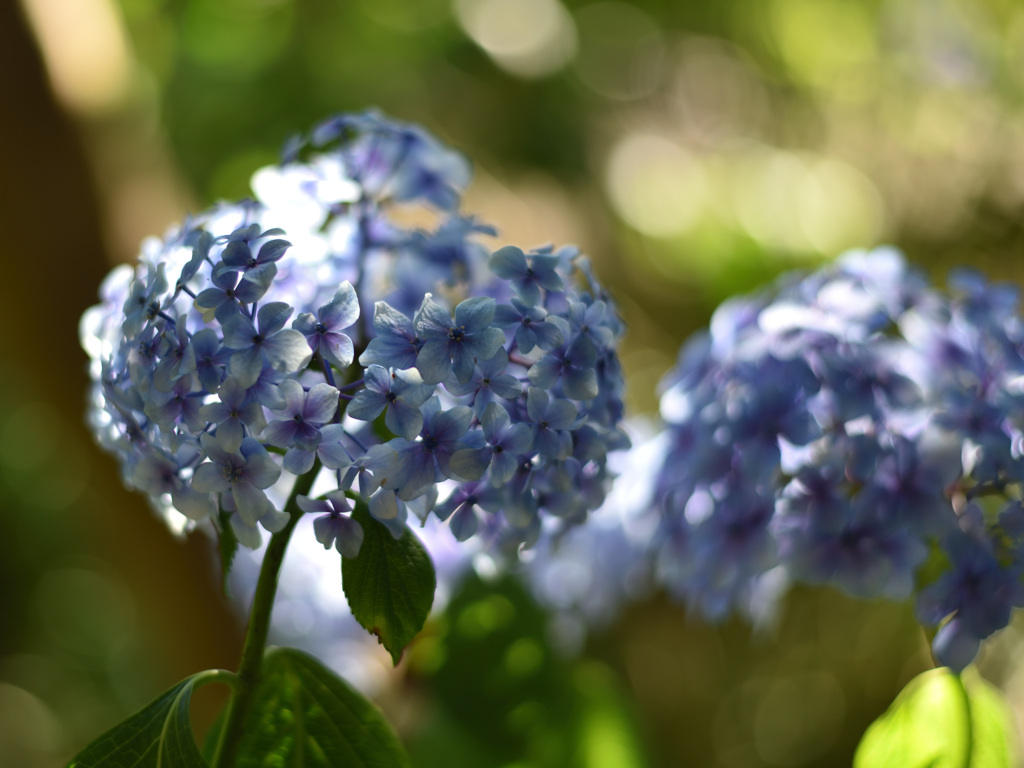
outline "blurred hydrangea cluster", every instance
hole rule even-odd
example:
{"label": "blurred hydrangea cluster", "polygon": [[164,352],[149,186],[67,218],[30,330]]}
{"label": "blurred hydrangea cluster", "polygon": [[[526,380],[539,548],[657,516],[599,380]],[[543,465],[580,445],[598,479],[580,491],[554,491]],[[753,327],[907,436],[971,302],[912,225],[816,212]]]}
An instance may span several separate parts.
{"label": "blurred hydrangea cluster", "polygon": [[[102,302],[84,315],[80,335],[93,364],[90,421],[101,444],[119,458],[126,483],[148,495],[157,509],[179,529],[206,520],[253,549],[261,543],[260,528],[276,532],[288,521],[282,504],[303,477],[298,505],[314,519],[315,538],[347,556],[357,554],[364,533],[351,515],[353,491],[366,498],[371,515],[401,536],[410,509],[422,520],[433,511],[461,542],[481,530],[490,546],[510,550],[536,542],[547,515],[571,525],[602,504],[609,479],[607,452],[629,444],[620,427],[623,382],[615,349],[623,329],[614,305],[575,249],[503,247],[491,254],[474,238],[493,231],[456,211],[471,172],[465,159],[422,130],[368,113],[333,118],[287,146],[282,164],[261,170],[253,177],[254,200],[221,205],[189,219],[163,239],[146,241],[137,266],[116,268],[101,287]],[[430,227],[401,225],[396,210],[430,214]]]}
{"label": "blurred hydrangea cluster", "polygon": [[788,580],[834,585],[857,597],[915,598],[920,622],[939,627],[932,646],[939,661],[960,670],[974,658],[982,640],[1008,623],[1012,607],[1023,604],[1024,512],[1020,502],[1024,479],[1024,333],[1015,290],[967,270],[952,274],[948,292],[933,288],[892,249],[853,253],[809,276],[787,277],[766,293],[728,301],[715,312],[708,330],[686,344],[662,394],[662,413],[669,434],[654,493],[663,520],[657,564],[659,580],[708,617],[718,618],[735,609],[747,609]]}

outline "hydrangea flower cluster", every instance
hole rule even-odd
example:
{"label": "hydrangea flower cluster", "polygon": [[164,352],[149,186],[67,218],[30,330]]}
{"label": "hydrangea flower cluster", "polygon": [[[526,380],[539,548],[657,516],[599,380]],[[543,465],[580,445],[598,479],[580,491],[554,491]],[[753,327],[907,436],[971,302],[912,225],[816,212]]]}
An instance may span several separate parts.
{"label": "hydrangea flower cluster", "polygon": [[[365,498],[372,516],[401,536],[410,509],[423,520],[430,511],[447,522],[456,539],[466,540],[483,524],[490,540],[514,548],[535,542],[545,516],[576,523],[601,504],[609,478],[606,454],[629,443],[620,429],[623,381],[615,350],[623,328],[613,303],[575,249],[503,247],[491,255],[475,238],[493,231],[456,211],[470,174],[466,159],[420,129],[368,113],[333,118],[287,146],[282,164],[261,170],[252,179],[256,199],[218,206],[189,220],[162,240],[146,241],[138,265],[115,268],[102,286],[102,302],[82,317],[82,341],[92,360],[91,423],[101,444],[119,458],[126,483],[148,495],[159,512],[180,529],[206,520],[252,549],[287,522],[281,502],[297,487],[299,507],[313,516],[316,539],[349,557],[358,553],[364,532],[350,514],[354,492]],[[411,205],[432,215],[437,224],[423,230],[401,225],[393,213]]]}
{"label": "hydrangea flower cluster", "polygon": [[933,289],[891,249],[852,253],[814,274],[785,278],[769,292],[724,303],[713,316],[709,330],[684,345],[678,365],[666,381],[661,406],[670,436],[654,492],[663,519],[657,573],[672,591],[713,619],[750,604],[782,580],[832,584],[857,597],[916,598],[920,622],[939,627],[932,647],[939,661],[960,670],[975,657],[981,640],[1008,624],[1012,607],[1024,604],[1024,510],[1021,505],[1024,476],[1024,330],[1013,288],[990,284],[973,272],[955,273],[946,293]]}

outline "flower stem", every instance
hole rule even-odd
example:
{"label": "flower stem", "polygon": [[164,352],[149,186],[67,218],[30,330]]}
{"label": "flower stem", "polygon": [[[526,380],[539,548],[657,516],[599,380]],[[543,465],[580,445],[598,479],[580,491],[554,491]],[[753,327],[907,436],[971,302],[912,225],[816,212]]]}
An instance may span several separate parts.
{"label": "flower stem", "polygon": [[235,765],[244,723],[260,680],[262,662],[265,650],[279,573],[292,532],[303,513],[297,506],[296,497],[308,493],[321,466],[318,459],[311,471],[297,478],[283,510],[289,514],[289,520],[283,529],[272,536],[265,552],[250,613],[250,619],[243,646],[235,693],[229,701],[223,727],[212,764],[213,768],[231,768]]}

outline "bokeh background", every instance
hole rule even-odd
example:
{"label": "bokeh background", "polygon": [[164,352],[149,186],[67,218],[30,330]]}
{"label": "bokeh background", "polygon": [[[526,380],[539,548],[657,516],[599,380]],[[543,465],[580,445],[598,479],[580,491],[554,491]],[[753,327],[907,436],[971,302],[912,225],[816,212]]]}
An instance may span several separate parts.
{"label": "bokeh background", "polygon": [[[655,413],[657,380],[671,365],[679,345],[726,296],[753,289],[785,270],[815,266],[849,248],[893,243],[938,281],[952,265],[971,263],[999,279],[1019,280],[1024,269],[1024,8],[1012,0],[598,0],[20,0],[0,4],[0,258],[5,286],[0,308],[0,766],[61,766],[81,745],[180,679],[203,668],[237,666],[242,624],[220,592],[211,545],[200,536],[175,541],[138,498],[121,489],[113,461],[96,450],[83,426],[85,358],[77,343],[77,322],[110,266],[134,258],[140,240],[221,198],[244,197],[252,170],[273,160],[285,138],[332,113],[376,106],[402,120],[419,122],[473,159],[476,175],[464,207],[501,228],[496,244],[576,243],[594,258],[601,280],[614,288],[630,330],[622,356],[634,412]],[[423,649],[395,671],[379,696],[421,766],[848,766],[857,738],[909,678],[932,663],[909,606],[853,601],[826,590],[795,590],[772,625],[755,631],[739,620],[712,628],[656,593],[625,610],[620,620],[592,634],[581,658],[560,657],[544,640],[545,617],[515,582],[471,583],[428,628]],[[1013,626],[985,650],[978,667],[1024,712],[1021,633]],[[218,701],[213,693],[198,701],[196,727],[206,728]]]}

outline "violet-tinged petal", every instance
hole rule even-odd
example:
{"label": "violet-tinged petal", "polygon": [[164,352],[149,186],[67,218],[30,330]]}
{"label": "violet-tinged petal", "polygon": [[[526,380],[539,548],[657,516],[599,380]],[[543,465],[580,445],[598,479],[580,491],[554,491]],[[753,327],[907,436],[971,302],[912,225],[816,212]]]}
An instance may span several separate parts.
{"label": "violet-tinged petal", "polygon": [[293,441],[296,435],[298,429],[298,425],[294,420],[289,419],[285,420],[277,420],[270,423],[264,430],[262,434],[262,439],[271,445],[282,448],[288,447]]}
{"label": "violet-tinged petal", "polygon": [[331,420],[337,411],[339,392],[336,388],[325,383],[318,383],[312,387],[306,396],[305,405],[302,411],[304,418],[311,423],[324,424]]}
{"label": "violet-tinged petal", "polygon": [[302,511],[308,513],[315,513],[319,512],[332,513],[334,509],[328,500],[308,497],[303,495],[297,495],[296,500],[297,504]]}
{"label": "violet-tinged petal", "polygon": [[449,526],[457,541],[463,542],[470,538],[477,532],[479,525],[479,521],[472,504],[463,504],[454,513],[450,519]]}
{"label": "violet-tinged petal", "polygon": [[364,537],[364,532],[360,523],[345,514],[336,518],[337,529],[335,547],[342,557],[354,557],[358,556]]}
{"label": "violet-tinged petal", "polygon": [[291,247],[291,243],[282,239],[274,239],[263,244],[260,249],[257,259],[258,263],[263,264],[278,261],[284,254],[287,249]]}

